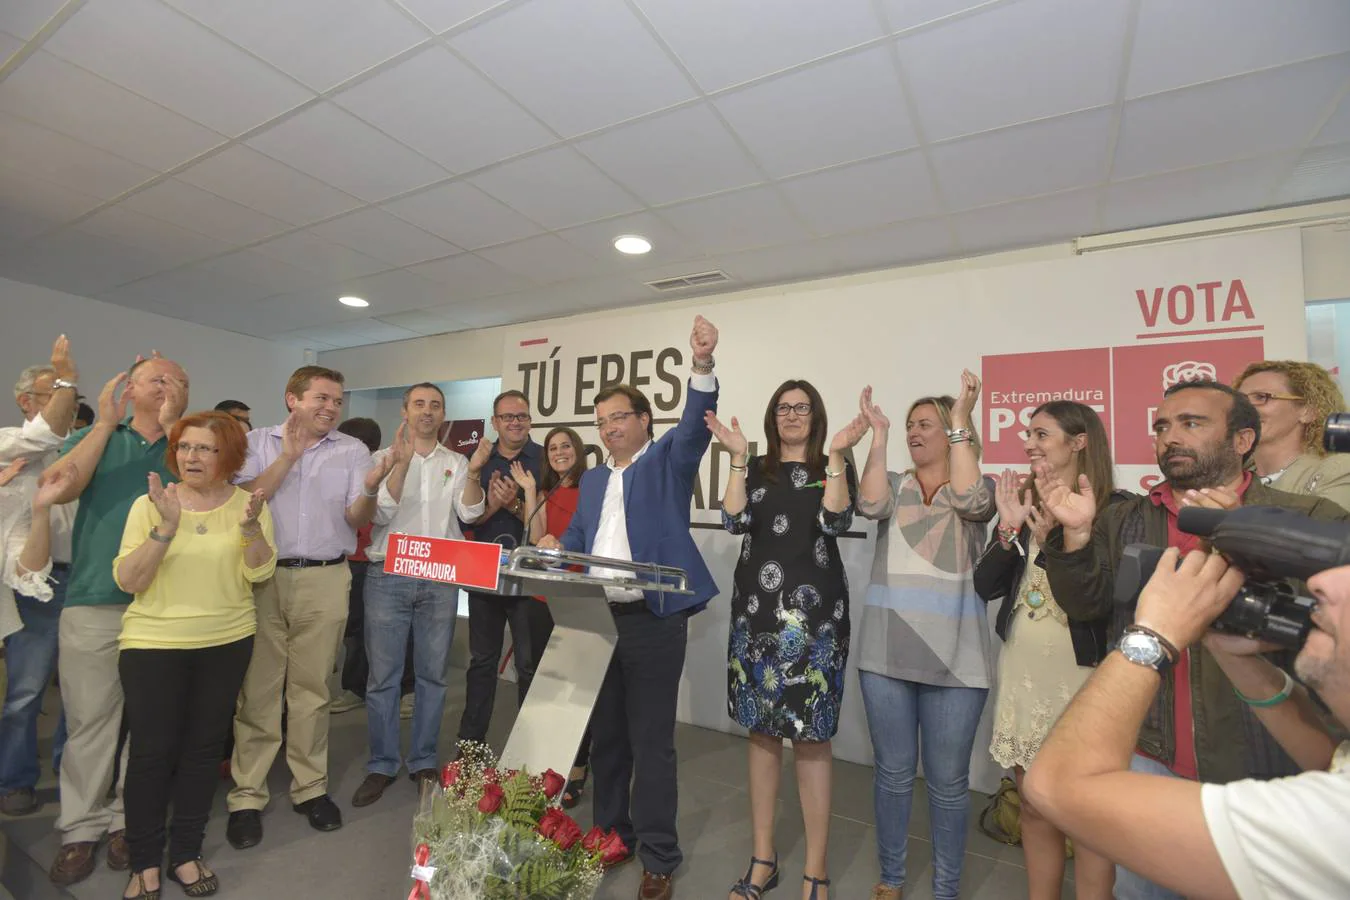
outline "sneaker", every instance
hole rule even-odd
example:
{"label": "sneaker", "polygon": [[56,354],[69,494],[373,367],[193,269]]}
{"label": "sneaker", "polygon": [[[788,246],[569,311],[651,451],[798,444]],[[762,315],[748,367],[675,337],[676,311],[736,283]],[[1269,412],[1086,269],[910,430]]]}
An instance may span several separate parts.
{"label": "sneaker", "polygon": [[406,720],[411,719],[414,713],[415,695],[410,693],[403,696],[400,701],[400,718]]}
{"label": "sneaker", "polygon": [[351,711],[362,707],[365,703],[364,699],[358,696],[353,692],[349,690],[344,690],[330,702],[330,714],[339,714]]}
{"label": "sneaker", "polygon": [[0,813],[11,816],[21,816],[30,814],[39,809],[40,805],[37,801],[35,790],[31,788],[22,788],[0,793]]}

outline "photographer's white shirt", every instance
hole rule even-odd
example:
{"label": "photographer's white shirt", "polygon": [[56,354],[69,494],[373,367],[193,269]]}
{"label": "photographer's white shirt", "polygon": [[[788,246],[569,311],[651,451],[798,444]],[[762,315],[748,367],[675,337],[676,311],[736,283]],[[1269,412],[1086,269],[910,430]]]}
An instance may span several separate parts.
{"label": "photographer's white shirt", "polygon": [[1206,784],[1201,789],[1206,823],[1225,868],[1241,900],[1274,900],[1278,898],[1305,898],[1309,900],[1350,897],[1350,740],[1340,745],[1328,772],[1311,772],[1272,781],[1245,780],[1224,785]]}

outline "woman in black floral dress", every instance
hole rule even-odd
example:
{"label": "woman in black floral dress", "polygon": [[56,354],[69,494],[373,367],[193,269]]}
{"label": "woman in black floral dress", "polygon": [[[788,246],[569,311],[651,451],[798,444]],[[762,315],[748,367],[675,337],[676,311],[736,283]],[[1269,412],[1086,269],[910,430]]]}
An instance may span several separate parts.
{"label": "woman in black floral dress", "polygon": [[850,637],[847,582],[835,538],[851,525],[857,481],[843,454],[867,432],[866,420],[860,415],[834,438],[826,455],[827,418],[821,396],[809,382],[791,379],[776,389],[764,416],[767,452],[753,460],[735,417],[728,429],[710,412],[707,425],[732,454],[732,471],[722,503],[724,525],[731,533],[744,535],[731,604],[732,619],[728,663],[728,713],[750,731],[749,760],[754,852],[748,873],[733,885],[729,897],[756,899],[779,881],[773,834],[783,739],[792,740],[805,825],[807,861],[802,895],[817,900],[827,897],[826,848],[830,810],[832,755],[830,741],[837,730]]}

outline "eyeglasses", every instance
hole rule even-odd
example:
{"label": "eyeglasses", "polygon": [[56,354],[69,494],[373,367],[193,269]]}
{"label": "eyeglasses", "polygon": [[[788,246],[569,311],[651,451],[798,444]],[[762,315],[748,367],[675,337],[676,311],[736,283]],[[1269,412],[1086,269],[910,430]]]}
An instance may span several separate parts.
{"label": "eyeglasses", "polygon": [[1300,396],[1284,394],[1257,391],[1244,394],[1254,406],[1263,406],[1272,400],[1302,401],[1306,399]]}
{"label": "eyeglasses", "polygon": [[495,417],[506,423],[512,424],[529,422],[531,419],[531,415],[527,413],[508,413],[506,414],[499,414]]}
{"label": "eyeglasses", "polygon": [[639,413],[630,410],[613,413],[605,417],[601,417],[597,418],[596,425],[597,429],[603,429],[608,425],[620,425]]}
{"label": "eyeglasses", "polygon": [[775,414],[779,417],[786,417],[790,412],[794,412],[800,417],[804,417],[810,414],[812,410],[812,405],[806,401],[795,404],[780,403],[775,406]]}
{"label": "eyeglasses", "polygon": [[187,456],[194,454],[201,456],[209,454],[219,454],[218,448],[200,444],[179,443],[176,447],[177,452]]}

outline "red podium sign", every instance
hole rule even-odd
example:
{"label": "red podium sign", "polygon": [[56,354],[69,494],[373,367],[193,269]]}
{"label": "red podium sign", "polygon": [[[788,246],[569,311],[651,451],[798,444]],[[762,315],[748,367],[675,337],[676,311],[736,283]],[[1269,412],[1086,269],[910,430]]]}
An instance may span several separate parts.
{"label": "red podium sign", "polygon": [[389,535],[384,569],[386,573],[453,584],[463,587],[491,591],[497,590],[502,546],[496,543],[443,539],[393,533]]}

